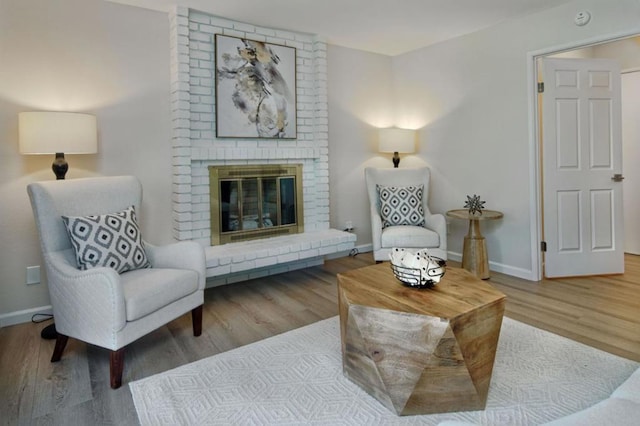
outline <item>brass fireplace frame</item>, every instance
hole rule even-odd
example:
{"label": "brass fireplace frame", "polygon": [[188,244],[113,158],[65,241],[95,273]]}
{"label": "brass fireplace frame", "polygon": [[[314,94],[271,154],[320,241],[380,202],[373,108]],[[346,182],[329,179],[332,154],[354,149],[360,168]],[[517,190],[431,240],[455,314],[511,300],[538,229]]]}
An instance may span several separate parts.
{"label": "brass fireplace frame", "polygon": [[[210,201],[211,245],[219,245],[234,242],[300,233],[304,232],[303,186],[302,175],[302,164],[280,164],[276,165],[266,164],[259,165],[209,166]],[[295,180],[295,189],[296,223],[292,224],[264,227],[260,227],[256,229],[222,232],[222,204],[220,199],[221,181],[257,179],[259,184],[262,178],[278,178],[292,176]],[[262,200],[259,200],[258,205],[262,206]],[[278,195],[278,205],[280,200]]]}

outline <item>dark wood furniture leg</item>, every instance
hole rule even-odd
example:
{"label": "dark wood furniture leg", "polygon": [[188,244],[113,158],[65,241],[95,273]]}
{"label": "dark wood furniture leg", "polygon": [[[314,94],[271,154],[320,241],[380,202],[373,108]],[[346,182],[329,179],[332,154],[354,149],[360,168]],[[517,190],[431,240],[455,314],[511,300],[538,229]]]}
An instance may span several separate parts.
{"label": "dark wood furniture leg", "polygon": [[51,362],[58,362],[61,358],[61,356],[68,341],[68,336],[57,333],[56,342],[53,354],[51,360]]}
{"label": "dark wood furniture leg", "polygon": [[192,314],[193,332],[194,336],[200,336],[202,332],[202,323],[203,309],[203,305],[200,305],[192,310]]}
{"label": "dark wood furniture leg", "polygon": [[[124,364],[124,348],[121,348],[110,352],[110,385],[113,390],[121,387]],[[192,314],[193,330],[194,336],[200,336],[202,332],[202,327],[203,305],[200,305],[192,310]],[[69,337],[58,333],[54,350],[51,360],[51,362],[55,362],[59,361]]]}
{"label": "dark wood furniture leg", "polygon": [[112,389],[116,389],[120,387],[122,383],[122,376],[124,364],[124,348],[120,348],[120,349],[110,352],[110,385]]}

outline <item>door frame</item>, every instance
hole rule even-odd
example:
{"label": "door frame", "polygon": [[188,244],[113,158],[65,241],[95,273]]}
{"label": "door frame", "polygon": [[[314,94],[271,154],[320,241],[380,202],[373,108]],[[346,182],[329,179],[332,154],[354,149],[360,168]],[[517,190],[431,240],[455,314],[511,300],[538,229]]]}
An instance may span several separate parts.
{"label": "door frame", "polygon": [[542,164],[540,156],[541,142],[541,135],[539,131],[539,108],[537,88],[538,75],[537,64],[537,59],[545,56],[616,41],[631,37],[640,35],[640,29],[629,30],[629,31],[606,34],[595,37],[548,47],[527,53],[527,85],[529,117],[529,156],[530,162],[529,171],[530,209],[531,273],[531,280],[539,282],[542,278],[542,253],[540,249],[542,238],[542,222],[543,218],[542,207]]}

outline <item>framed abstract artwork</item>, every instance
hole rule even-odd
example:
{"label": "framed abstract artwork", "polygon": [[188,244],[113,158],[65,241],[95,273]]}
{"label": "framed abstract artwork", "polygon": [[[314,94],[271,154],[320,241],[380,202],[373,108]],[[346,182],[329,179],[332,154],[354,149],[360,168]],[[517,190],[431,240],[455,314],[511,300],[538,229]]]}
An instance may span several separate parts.
{"label": "framed abstract artwork", "polygon": [[247,39],[215,34],[216,138],[272,138],[295,139],[297,135],[296,80],[296,48]]}

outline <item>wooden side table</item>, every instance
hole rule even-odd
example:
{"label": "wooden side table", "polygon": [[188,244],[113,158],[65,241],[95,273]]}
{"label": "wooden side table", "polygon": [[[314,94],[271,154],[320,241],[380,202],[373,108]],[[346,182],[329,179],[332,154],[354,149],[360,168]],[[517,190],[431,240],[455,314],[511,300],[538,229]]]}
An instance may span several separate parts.
{"label": "wooden side table", "polygon": [[498,211],[490,210],[483,210],[481,214],[470,214],[467,209],[457,209],[448,211],[446,215],[451,218],[469,220],[469,228],[468,233],[464,239],[462,262],[462,267],[482,279],[490,279],[490,274],[486,244],[486,240],[482,235],[480,229],[480,221],[485,220],[493,220],[503,218],[503,213]]}

